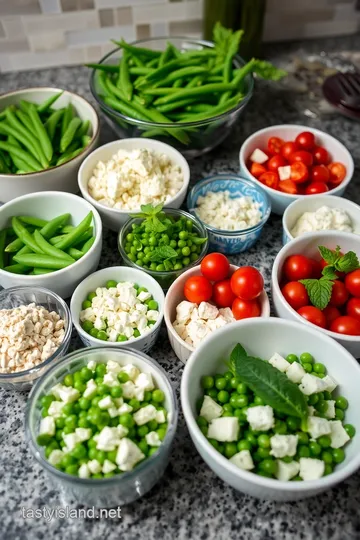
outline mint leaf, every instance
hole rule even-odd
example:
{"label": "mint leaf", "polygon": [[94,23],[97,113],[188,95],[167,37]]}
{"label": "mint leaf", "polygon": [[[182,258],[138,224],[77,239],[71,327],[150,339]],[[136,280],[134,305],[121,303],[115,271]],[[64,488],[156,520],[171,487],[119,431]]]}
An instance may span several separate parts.
{"label": "mint leaf", "polygon": [[252,59],[252,72],[255,73],[264,79],[278,81],[288,74],[285,70],[279,69],[269,62],[261,60]]}
{"label": "mint leaf", "polygon": [[177,252],[171,247],[169,246],[159,246],[152,251],[149,258],[151,262],[158,262],[160,263],[168,259],[174,258],[178,256]]}
{"label": "mint leaf", "polygon": [[340,247],[338,246],[337,246],[335,251],[325,247],[326,246],[318,246],[318,248],[322,258],[329,264],[327,265],[334,265],[337,260],[338,260],[340,251]]}
{"label": "mint leaf", "polygon": [[327,306],[330,300],[333,286],[333,281],[324,276],[319,279],[305,279],[300,281],[305,287],[309,296],[309,298],[312,304],[319,309],[322,310]]}
{"label": "mint leaf", "polygon": [[322,273],[323,276],[330,280],[333,280],[338,279],[338,275],[336,274],[335,267],[331,265],[328,265],[323,268]]}
{"label": "mint leaf", "polygon": [[336,269],[339,271],[346,273],[352,272],[360,267],[358,258],[355,252],[351,251],[350,251],[343,256],[339,258],[335,265]]}
{"label": "mint leaf", "polygon": [[155,215],[153,217],[147,218],[145,226],[146,230],[149,232],[157,233],[164,232],[167,228]]}
{"label": "mint leaf", "polygon": [[227,366],[229,370],[230,371],[235,375],[235,369],[236,361],[237,361],[243,357],[247,357],[247,353],[243,346],[242,345],[238,343],[234,348],[231,353],[229,362],[226,363]]}

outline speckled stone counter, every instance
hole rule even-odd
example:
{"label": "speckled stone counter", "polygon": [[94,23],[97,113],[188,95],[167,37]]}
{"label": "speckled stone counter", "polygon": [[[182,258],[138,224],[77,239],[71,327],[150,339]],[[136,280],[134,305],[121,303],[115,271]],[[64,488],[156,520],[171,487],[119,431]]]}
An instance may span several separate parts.
{"label": "speckled stone counter", "polygon": [[[56,508],[62,504],[43,472],[28,450],[25,440],[23,421],[27,395],[0,390],[0,539],[26,539],[77,540],[83,538],[119,539],[213,539],[274,540],[285,539],[344,540],[360,538],[360,471],[336,488],[313,499],[286,504],[259,501],[237,492],[220,481],[201,459],[194,448],[181,415],[169,465],[163,478],[143,499],[122,509],[122,519],[55,519],[49,522],[44,519],[23,519],[20,508]],[[249,106],[232,135],[215,151],[190,163],[192,183],[210,174],[221,172],[238,172],[238,152],[243,139],[256,130],[277,123],[297,123],[324,130],[341,139],[352,153],[358,168],[360,162],[359,124],[341,117],[309,118],[302,113],[307,107],[307,96],[282,90],[275,84],[259,82]],[[88,84],[89,72],[81,66],[11,74],[0,74],[0,92],[32,86],[55,86],[72,90],[92,100]],[[231,260],[236,264],[254,264],[264,273],[268,293],[273,260],[281,246],[281,219],[273,216],[266,225],[262,238],[252,250]],[[318,53],[322,51],[359,50],[360,36],[350,37],[272,46],[266,49],[267,56],[275,62],[302,51]],[[151,354],[167,371],[172,382],[178,393],[183,366],[175,356],[168,341],[165,328],[162,328],[160,337]],[[115,234],[105,231],[101,267],[116,265],[119,261]],[[345,196],[360,203],[360,176],[357,168],[355,177]],[[102,127],[102,144],[111,140],[115,137],[103,122]],[[71,349],[80,348],[80,343],[74,332]]]}

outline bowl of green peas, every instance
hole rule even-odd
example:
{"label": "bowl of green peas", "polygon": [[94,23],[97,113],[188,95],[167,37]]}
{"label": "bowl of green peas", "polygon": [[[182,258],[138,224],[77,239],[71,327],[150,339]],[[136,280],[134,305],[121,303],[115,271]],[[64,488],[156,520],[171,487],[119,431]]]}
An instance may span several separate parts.
{"label": "bowl of green peas", "polygon": [[208,233],[203,224],[194,216],[182,210],[170,208],[162,209],[162,204],[155,207],[147,205],[142,207],[142,212],[135,215],[124,224],[120,231],[118,238],[118,249],[125,265],[142,270],[154,278],[164,290],[168,289],[178,276],[186,270],[198,265],[207,252],[208,246]]}
{"label": "bowl of green peas", "polygon": [[187,425],[196,448],[209,467],[224,481],[239,491],[261,499],[284,501],[292,501],[314,496],[333,487],[347,478],[360,467],[360,421],[358,413],[360,405],[360,367],[352,355],[336,341],[314,329],[295,322],[276,318],[241,320],[223,327],[209,337],[192,353],[185,367],[181,383],[181,403]]}

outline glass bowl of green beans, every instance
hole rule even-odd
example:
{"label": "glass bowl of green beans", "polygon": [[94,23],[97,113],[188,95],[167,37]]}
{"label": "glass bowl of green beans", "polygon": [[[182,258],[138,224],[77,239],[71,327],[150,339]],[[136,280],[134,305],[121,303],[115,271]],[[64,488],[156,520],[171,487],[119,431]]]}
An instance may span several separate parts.
{"label": "glass bowl of green beans", "polygon": [[[215,65],[215,53],[214,42],[178,37],[141,40],[131,44],[121,43],[121,47],[114,50],[102,58],[98,64],[87,64],[93,69],[90,79],[91,90],[107,121],[120,138],[139,137],[154,138],[170,144],[180,150],[185,157],[192,158],[209,151],[220,143],[226,138],[244,110],[252,95],[254,85],[251,70],[242,70],[247,63],[235,53],[230,59],[229,68],[229,83],[224,82],[224,63]],[[168,67],[173,71],[165,76],[155,74],[155,78],[144,82],[145,77],[155,71],[161,61],[166,72]],[[124,50],[128,68],[118,79],[119,63],[124,57]],[[171,54],[181,58],[179,65],[172,64]],[[164,61],[160,60],[162,52],[168,56]],[[136,52],[147,50],[142,56]],[[128,90],[128,96],[123,95]]]}
{"label": "glass bowl of green beans", "polygon": [[198,265],[207,252],[208,248],[208,234],[206,229],[196,217],[182,210],[167,208],[156,216],[167,228],[159,232],[145,231],[144,218],[135,217],[128,220],[121,229],[118,238],[118,249],[125,265],[142,270],[152,276],[161,286],[164,290],[168,289],[178,276],[188,269]]}

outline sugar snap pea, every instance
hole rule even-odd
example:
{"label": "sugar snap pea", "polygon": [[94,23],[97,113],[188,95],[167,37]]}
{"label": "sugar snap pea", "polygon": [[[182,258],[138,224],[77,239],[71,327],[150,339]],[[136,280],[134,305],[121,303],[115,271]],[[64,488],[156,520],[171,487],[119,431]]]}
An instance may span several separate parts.
{"label": "sugar snap pea", "polygon": [[7,235],[5,230],[4,229],[0,231],[0,268],[3,269],[5,265],[5,259],[6,255],[5,251],[6,237]]}
{"label": "sugar snap pea", "polygon": [[44,152],[47,159],[50,163],[53,153],[53,148],[50,139],[37,111],[36,107],[32,104],[29,108],[29,115],[31,119],[41,147]]}
{"label": "sugar snap pea", "polygon": [[50,97],[37,107],[37,110],[39,114],[41,114],[49,110],[52,105],[58,100],[63,93],[63,91],[60,91],[60,92]]}
{"label": "sugar snap pea", "polygon": [[68,249],[67,252],[73,259],[78,260],[85,254],[81,251],[73,247],[72,247]]}
{"label": "sugar snap pea", "polygon": [[42,228],[49,223],[47,220],[43,220],[43,219],[32,216],[28,216],[24,215],[25,216],[18,216],[18,219],[23,223],[34,226],[35,227]]}
{"label": "sugar snap pea", "polygon": [[82,147],[75,150],[70,153],[66,153],[64,154],[57,160],[56,165],[57,166],[58,166],[74,158],[78,155],[83,151],[83,147]]}
{"label": "sugar snap pea", "polygon": [[14,216],[11,221],[12,226],[15,232],[21,241],[26,245],[34,252],[38,254],[44,253],[42,249],[40,248],[35,240],[29,231],[23,226],[21,222],[18,218]]}
{"label": "sugar snap pea", "polygon": [[44,253],[51,256],[65,259],[69,260],[73,262],[76,261],[72,257],[63,251],[52,245],[44,238],[38,230],[35,230],[34,234],[34,238],[37,244]]}
{"label": "sugar snap pea", "polygon": [[73,116],[73,107],[70,103],[65,109],[62,119],[61,132],[61,136],[63,136]]}
{"label": "sugar snap pea", "polygon": [[94,236],[87,240],[81,248],[81,252],[84,254],[88,252],[94,243],[95,242],[95,238]]}
{"label": "sugar snap pea", "polygon": [[84,66],[97,70],[100,70],[111,73],[118,73],[119,69],[117,65],[107,64],[100,64],[92,63],[88,63]]}
{"label": "sugar snap pea", "polygon": [[82,122],[80,118],[79,117],[75,117],[73,118],[72,118],[67,127],[61,138],[60,143],[60,150],[63,154],[64,153],[72,141],[78,128],[81,126]]}
{"label": "sugar snap pea", "polygon": [[32,273],[34,275],[40,275],[45,274],[52,273],[56,270],[55,269],[45,268],[33,268]]}
{"label": "sugar snap pea", "polygon": [[19,148],[13,145],[3,141],[0,141],[0,149],[4,150],[10,153],[15,155],[20,159],[26,162],[36,171],[38,171],[42,169],[42,167],[38,161],[30,154]]}
{"label": "sugar snap pea", "polygon": [[70,260],[57,258],[45,254],[31,253],[30,254],[20,255],[15,255],[14,260],[20,264],[30,267],[42,268],[55,269],[61,269],[73,264]]}
{"label": "sugar snap pea", "polygon": [[25,274],[32,268],[30,267],[22,264],[16,263],[18,264],[14,264],[7,266],[4,267],[4,270],[11,273],[20,274]]}
{"label": "sugar snap pea", "polygon": [[63,109],[58,109],[52,113],[46,121],[45,124],[45,128],[51,140],[53,140],[57,126],[58,126],[61,119],[63,117],[64,111]]}
{"label": "sugar snap pea", "polygon": [[131,101],[132,96],[133,92],[133,86],[130,80],[129,69],[128,63],[129,55],[127,51],[125,50],[121,59],[120,66],[120,71],[117,83],[117,86],[122,89],[124,93],[127,100]]}
{"label": "sugar snap pea", "polygon": [[91,210],[84,219],[68,234],[67,234],[65,238],[56,245],[57,248],[63,250],[73,246],[82,234],[87,231],[91,224],[93,217]]}
{"label": "sugar snap pea", "polygon": [[89,130],[91,125],[89,120],[84,120],[81,125],[78,129],[76,133],[76,137],[81,137],[87,135],[88,135]]}
{"label": "sugar snap pea", "polygon": [[[33,157],[36,160],[40,161],[40,157],[36,149],[32,140],[29,136],[24,137],[22,133],[10,125],[1,122],[0,127],[0,134],[1,134],[13,137],[18,143],[21,142],[23,144]],[[14,140],[10,140],[9,143],[21,150],[22,150],[20,145],[16,144]],[[26,160],[13,152],[14,155],[26,162]],[[34,166],[31,167],[35,170],[37,169]],[[40,162],[39,164],[40,168],[41,168]]]}

